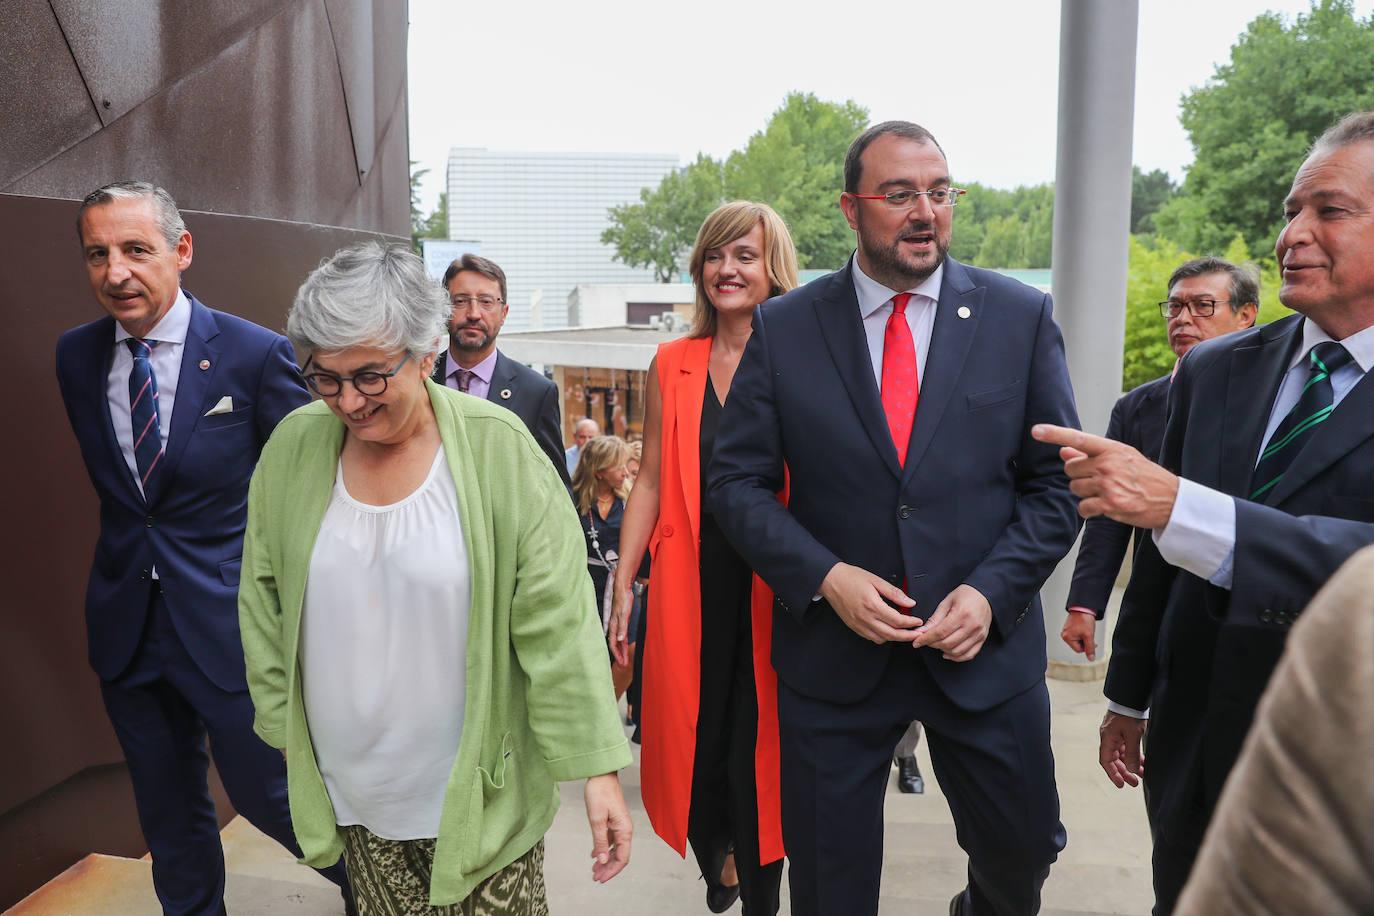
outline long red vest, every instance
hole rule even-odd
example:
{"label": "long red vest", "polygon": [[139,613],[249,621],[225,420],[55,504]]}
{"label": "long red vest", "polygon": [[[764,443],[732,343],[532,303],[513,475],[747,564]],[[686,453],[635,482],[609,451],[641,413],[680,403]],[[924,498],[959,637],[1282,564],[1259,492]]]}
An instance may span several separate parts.
{"label": "long red vest", "polygon": [[[642,694],[641,773],[643,803],[657,835],[685,857],[701,681],[700,532],[700,419],[707,378],[711,339],[685,338],[658,347],[657,370],[662,398],[661,466],[659,519],[650,541],[652,562]],[[784,855],[780,818],[779,753],[775,672],[771,666],[772,593],[756,575],[752,587],[752,621],[754,672],[759,713],[755,759],[761,863],[773,862]]]}

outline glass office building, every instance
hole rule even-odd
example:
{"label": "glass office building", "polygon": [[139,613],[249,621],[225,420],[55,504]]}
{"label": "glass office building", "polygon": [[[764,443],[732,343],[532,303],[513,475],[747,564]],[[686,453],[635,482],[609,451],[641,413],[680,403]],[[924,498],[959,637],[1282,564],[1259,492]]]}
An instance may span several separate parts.
{"label": "glass office building", "polygon": [[509,314],[506,326],[513,330],[531,328],[531,301],[539,300],[540,325],[547,328],[567,325],[567,297],[576,285],[588,283],[645,283],[656,279],[651,268],[633,269],[612,259],[613,249],[599,240],[609,223],[607,213],[610,206],[638,201],[642,189],[656,187],[664,176],[679,167],[677,154],[518,152],[454,147],[449,154],[447,169],[449,238],[478,242],[482,255],[498,263],[507,274]]}

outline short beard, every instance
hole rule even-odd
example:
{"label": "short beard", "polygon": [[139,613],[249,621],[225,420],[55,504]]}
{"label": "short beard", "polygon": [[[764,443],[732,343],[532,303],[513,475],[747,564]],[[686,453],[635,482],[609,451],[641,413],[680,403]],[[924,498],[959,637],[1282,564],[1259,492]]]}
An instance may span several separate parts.
{"label": "short beard", "polygon": [[900,241],[895,241],[888,245],[883,246],[867,244],[860,236],[860,246],[873,272],[884,274],[890,278],[900,278],[907,282],[901,284],[902,288],[909,288],[918,284],[932,275],[942,264],[948,255],[948,245],[944,243],[932,226],[930,231],[935,241],[937,255],[933,262],[925,266],[915,267],[902,259],[899,253]]}
{"label": "short beard", "polygon": [[467,342],[464,338],[461,337],[461,332],[465,328],[460,328],[450,332],[450,339],[452,347],[456,350],[460,350],[470,352],[479,352],[486,348],[492,343],[494,338],[484,332],[479,342],[475,344]]}

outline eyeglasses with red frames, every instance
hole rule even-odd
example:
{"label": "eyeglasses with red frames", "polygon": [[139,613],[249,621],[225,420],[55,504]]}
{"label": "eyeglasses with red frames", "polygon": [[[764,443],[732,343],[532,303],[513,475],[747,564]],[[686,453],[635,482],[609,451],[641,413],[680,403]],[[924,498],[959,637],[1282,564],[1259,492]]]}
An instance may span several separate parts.
{"label": "eyeglasses with red frames", "polygon": [[867,200],[883,200],[890,209],[904,210],[914,208],[922,196],[927,196],[933,208],[954,207],[960,196],[967,194],[967,190],[951,187],[940,187],[922,191],[909,189],[894,190],[883,195],[874,195],[852,194],[855,198]]}

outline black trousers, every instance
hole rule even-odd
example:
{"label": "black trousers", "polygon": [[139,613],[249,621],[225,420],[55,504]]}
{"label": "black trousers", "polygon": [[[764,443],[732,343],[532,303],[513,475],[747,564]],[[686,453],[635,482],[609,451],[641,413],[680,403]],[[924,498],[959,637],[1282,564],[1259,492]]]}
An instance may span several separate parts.
{"label": "black trousers", "polygon": [[893,750],[913,719],[923,722],[935,774],[951,808],[960,846],[969,854],[966,909],[976,916],[1033,914],[1039,911],[1041,887],[1066,840],[1059,809],[1050,744],[1048,692],[1043,682],[991,709],[977,713],[959,709],[938,689],[918,651],[895,645],[884,674],[871,696],[855,704],[835,704],[802,695],[779,682],[783,833],[788,855],[792,913],[796,916],[819,916],[877,914],[883,853],[883,809]]}
{"label": "black trousers", "polygon": [[700,702],[687,837],[703,874],[716,881],[728,850],[733,845],[744,913],[767,916],[778,913],[782,860],[760,865],[755,757],[758,708],[753,670],[750,598],[751,571],[728,544],[711,516],[705,515],[701,526],[701,568],[702,622]]}

